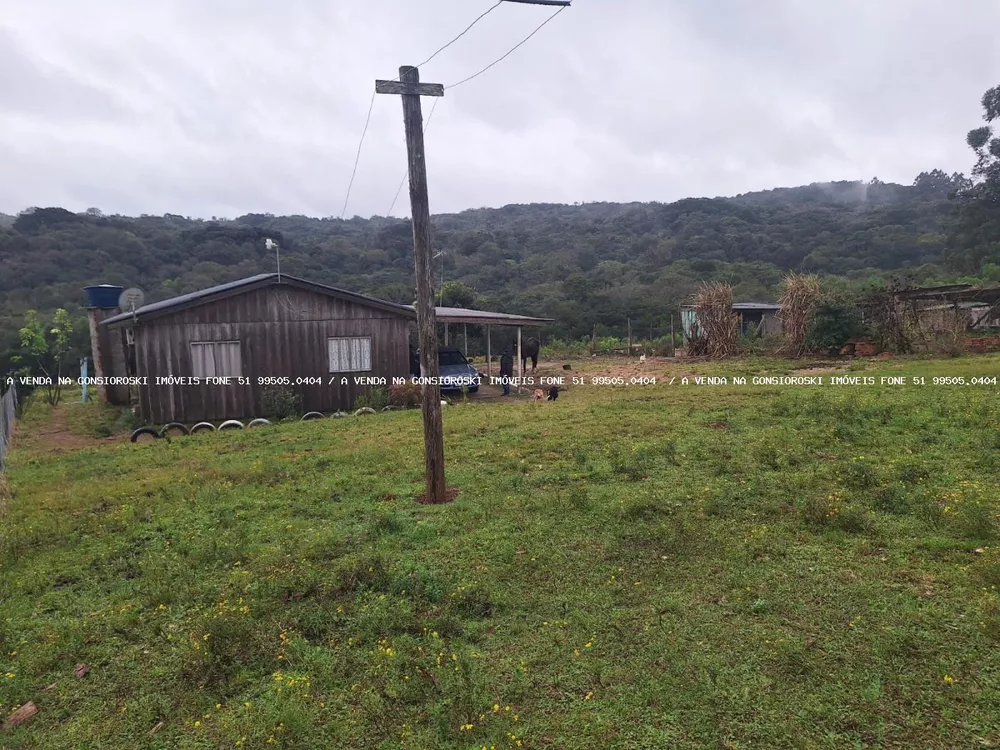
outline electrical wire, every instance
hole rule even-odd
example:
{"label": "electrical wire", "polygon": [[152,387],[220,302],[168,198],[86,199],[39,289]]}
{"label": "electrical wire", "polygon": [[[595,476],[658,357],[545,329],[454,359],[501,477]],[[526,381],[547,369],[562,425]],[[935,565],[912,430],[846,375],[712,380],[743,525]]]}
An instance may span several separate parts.
{"label": "electrical wire", "polygon": [[364,127],[358,147],[355,161],[340,218],[343,219],[345,214],[356,174],[360,158],[362,148],[369,124],[374,105],[376,94],[375,90],[373,92]]}
{"label": "electrical wire", "polygon": [[476,73],[449,86],[444,87],[447,89],[452,89],[474,79],[489,70],[510,55],[529,40],[558,15],[570,6],[562,6],[554,13],[537,27],[526,37],[505,54]]}
{"label": "electrical wire", "polygon": [[504,2],[504,0],[498,0],[495,4],[479,16],[464,30],[453,39],[435,52],[428,58],[415,67],[421,67],[433,60],[436,56],[456,42],[475,26],[481,20],[492,12]]}
{"label": "electrical wire", "polygon": [[[360,140],[352,173],[340,218],[344,218],[356,174],[365,137],[370,121],[377,93],[373,92],[363,131]],[[505,0],[498,0],[495,4],[480,15],[460,33],[415,67],[422,67],[431,61],[438,55],[456,42],[472,29],[477,23],[491,13],[502,4]],[[396,75],[391,81],[398,81],[400,75]]]}
{"label": "electrical wire", "polygon": [[[408,169],[400,183],[389,209],[386,214],[386,217],[390,217],[393,209],[397,201],[408,176]],[[423,132],[426,134],[435,110],[440,98],[436,97],[426,121],[423,126]]]}
{"label": "electrical wire", "polygon": [[[544,21],[522,40],[501,57],[476,73],[445,88],[452,89],[469,81],[481,75],[502,61],[529,40],[558,15],[569,6],[562,6]],[[408,175],[408,171],[401,181],[386,216],[390,217]],[[439,100],[436,97],[424,128],[425,134],[430,122],[431,118]],[[498,6],[493,6],[492,10]]]}

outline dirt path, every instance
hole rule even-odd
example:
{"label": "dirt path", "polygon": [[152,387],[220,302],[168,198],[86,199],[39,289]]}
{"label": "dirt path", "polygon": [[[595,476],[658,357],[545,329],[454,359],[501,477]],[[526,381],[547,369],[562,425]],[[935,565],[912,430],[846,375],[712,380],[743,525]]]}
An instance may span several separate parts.
{"label": "dirt path", "polygon": [[69,404],[61,404],[51,410],[47,418],[40,421],[22,422],[16,425],[14,439],[12,446],[14,450],[25,450],[37,454],[61,454],[105,444],[121,437],[101,438],[79,434],[71,429],[68,422],[68,412]]}

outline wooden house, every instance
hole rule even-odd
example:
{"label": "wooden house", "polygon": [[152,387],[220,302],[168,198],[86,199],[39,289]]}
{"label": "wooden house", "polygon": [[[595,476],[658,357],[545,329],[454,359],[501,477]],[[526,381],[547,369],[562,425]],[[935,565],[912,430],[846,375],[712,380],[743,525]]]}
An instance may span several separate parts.
{"label": "wooden house", "polygon": [[[141,379],[136,397],[145,424],[186,423],[262,416],[262,396],[267,388],[286,388],[301,395],[302,411],[332,412],[351,409],[357,397],[369,391],[381,378],[391,385],[393,377],[409,377],[409,324],[417,318],[412,308],[282,274],[270,273],[250,277],[148,305],[104,319],[100,324],[110,331],[123,330],[126,335],[109,337],[124,342],[128,374]],[[228,384],[219,383],[218,378],[229,378]]]}

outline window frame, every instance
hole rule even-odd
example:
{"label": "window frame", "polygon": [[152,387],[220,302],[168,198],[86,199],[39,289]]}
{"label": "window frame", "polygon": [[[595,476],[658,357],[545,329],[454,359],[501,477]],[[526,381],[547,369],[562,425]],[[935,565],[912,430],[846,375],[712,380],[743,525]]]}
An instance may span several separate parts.
{"label": "window frame", "polygon": [[[365,372],[371,372],[373,368],[373,336],[368,335],[360,336],[327,336],[327,366],[329,374]],[[340,369],[334,369],[332,350],[333,342],[344,342],[359,341],[367,343],[367,352],[362,344],[359,366],[343,369],[343,362]],[[348,347],[348,361],[351,356],[350,347]],[[349,360],[347,364],[351,364]]]}
{"label": "window frame", "polygon": [[[235,378],[243,376],[242,347],[241,340],[226,339],[228,340],[215,340],[189,341],[189,353],[191,357],[191,364],[192,376],[204,379],[213,377],[224,378]],[[225,345],[235,345],[238,353],[238,372],[232,373],[221,373],[217,371],[211,374],[196,371],[197,363],[204,362],[204,357],[200,361],[195,355],[195,347],[212,347],[212,355],[213,369],[217,370],[217,364],[219,360],[216,355],[216,347]]]}

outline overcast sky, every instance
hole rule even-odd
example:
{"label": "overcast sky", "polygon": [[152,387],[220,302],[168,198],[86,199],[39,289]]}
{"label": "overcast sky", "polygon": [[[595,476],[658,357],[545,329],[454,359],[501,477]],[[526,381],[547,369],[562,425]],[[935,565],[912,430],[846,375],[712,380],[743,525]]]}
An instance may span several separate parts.
{"label": "overcast sky", "polygon": [[[834,180],[871,179],[908,183],[923,169],[969,172],[971,161],[964,134],[981,123],[983,91],[1000,83],[1000,3],[995,0],[574,0],[573,4],[499,65],[440,99],[426,135],[432,212],[527,202],[670,201]],[[340,216],[376,78],[393,78],[402,64],[418,64],[468,25],[496,0],[2,0],[0,19],[0,211],[14,213],[28,206],[98,207],[108,213],[235,217],[246,212]],[[395,95],[376,98],[346,216],[386,215],[406,168],[401,103]],[[450,85],[492,62],[531,32],[554,9],[505,2],[421,70],[422,80]],[[410,214],[405,186],[392,214]],[[425,120],[435,99],[423,99]]]}

